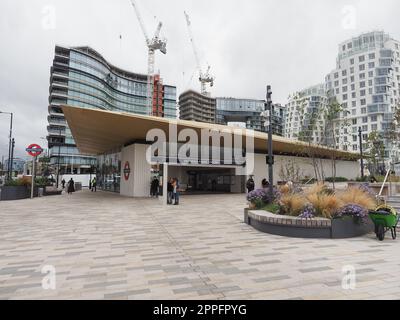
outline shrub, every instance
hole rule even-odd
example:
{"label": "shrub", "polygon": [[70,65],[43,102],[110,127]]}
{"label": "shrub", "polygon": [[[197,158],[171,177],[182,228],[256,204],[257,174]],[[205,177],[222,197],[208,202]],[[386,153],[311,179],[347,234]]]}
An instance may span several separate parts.
{"label": "shrub", "polygon": [[329,177],[324,180],[327,182],[331,182],[329,183],[333,182],[334,179],[335,181],[336,182],[348,182],[348,179],[344,177],[335,177],[335,180],[333,177]]}
{"label": "shrub", "polygon": [[258,189],[254,190],[247,194],[247,199],[250,203],[255,204],[257,208],[260,208],[267,204],[270,204],[276,201],[280,196],[280,192],[275,188],[274,187],[272,197],[270,196],[269,189]]}
{"label": "shrub", "polygon": [[22,177],[24,178],[21,178],[14,180],[7,181],[5,184],[5,186],[30,186],[31,184],[31,178],[27,177]]}
{"label": "shrub", "polygon": [[336,211],[341,205],[340,200],[333,194],[328,194],[322,191],[317,193],[310,193],[306,195],[306,198],[310,204],[314,207],[315,211],[315,215],[331,219],[333,215]]}
{"label": "shrub", "polygon": [[299,194],[297,194],[289,193],[284,195],[280,198],[279,203],[281,206],[284,214],[285,213],[291,215],[295,215],[297,216],[299,214],[306,204],[306,200],[304,196]]}
{"label": "shrub", "polygon": [[359,222],[366,222],[368,218],[368,210],[365,208],[357,204],[348,204],[343,207],[335,214],[335,218],[340,218],[348,216],[348,217],[352,217],[356,218]]}
{"label": "shrub", "polygon": [[316,211],[314,207],[310,204],[306,204],[303,209],[300,215],[298,216],[301,218],[310,219],[315,217],[316,213]]}
{"label": "shrub", "polygon": [[353,204],[358,205],[366,209],[374,209],[376,205],[376,201],[374,197],[371,194],[360,188],[353,187],[349,187],[348,189],[343,192],[340,193],[339,197],[341,201],[342,202],[346,204]]}

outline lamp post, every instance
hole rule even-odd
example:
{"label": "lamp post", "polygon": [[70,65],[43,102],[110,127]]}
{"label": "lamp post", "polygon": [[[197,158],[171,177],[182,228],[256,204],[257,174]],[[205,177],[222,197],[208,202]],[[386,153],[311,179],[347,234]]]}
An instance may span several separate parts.
{"label": "lamp post", "polygon": [[[60,151],[61,143],[60,141],[58,144],[58,148],[57,165],[57,171],[56,188],[60,187],[59,186],[59,180],[60,164]],[[59,130],[59,136],[61,142],[62,130],[61,127]]]}
{"label": "lamp post", "polygon": [[272,111],[272,94],[271,87],[269,84],[267,87],[266,99],[265,112],[263,113],[267,121],[263,124],[268,128],[268,146],[267,144],[268,151],[268,155],[266,161],[268,165],[269,189],[269,192],[272,199],[273,195],[273,166],[274,162],[273,151],[273,143],[272,138],[273,134],[272,119],[273,116]]}
{"label": "lamp post", "polygon": [[359,137],[360,153],[361,161],[361,165],[360,163],[361,169],[361,177],[363,180],[364,176],[364,165],[363,152],[362,129],[360,126],[358,131]]}
{"label": "lamp post", "polygon": [[12,138],[13,120],[13,113],[0,111],[0,114],[6,114],[10,115],[10,127],[9,140],[9,144],[8,163],[8,179],[10,180],[12,176],[12,171],[9,169],[12,168],[12,160],[13,162],[12,155]]}

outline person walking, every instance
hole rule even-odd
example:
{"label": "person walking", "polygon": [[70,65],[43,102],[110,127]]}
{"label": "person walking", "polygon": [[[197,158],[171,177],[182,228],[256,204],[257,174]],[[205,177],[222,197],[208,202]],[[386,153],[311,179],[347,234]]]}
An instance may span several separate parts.
{"label": "person walking", "polygon": [[246,184],[246,189],[247,187],[248,193],[249,193],[254,190],[255,186],[255,183],[252,176],[248,179],[248,180]]}
{"label": "person walking", "polygon": [[68,183],[68,190],[67,188],[68,194],[71,194],[76,191],[75,190],[74,179],[73,181],[72,177]]}
{"label": "person walking", "polygon": [[63,191],[65,188],[65,186],[66,182],[63,178],[61,182],[62,186]]}
{"label": "person walking", "polygon": [[173,194],[173,180],[174,179],[170,178],[167,184],[167,204],[172,204]]}
{"label": "person walking", "polygon": [[91,191],[93,192],[97,192],[97,180],[95,176],[92,181],[91,187]]}

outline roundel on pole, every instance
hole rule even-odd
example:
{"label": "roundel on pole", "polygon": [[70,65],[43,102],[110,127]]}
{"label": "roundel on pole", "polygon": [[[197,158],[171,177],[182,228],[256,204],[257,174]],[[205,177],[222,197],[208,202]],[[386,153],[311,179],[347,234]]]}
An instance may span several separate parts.
{"label": "roundel on pole", "polygon": [[130,175],[131,171],[129,162],[127,161],[126,161],[124,166],[123,173],[124,173],[124,177],[126,181],[129,180]]}
{"label": "roundel on pole", "polygon": [[33,157],[39,156],[43,151],[43,149],[37,144],[30,144],[26,150],[30,156],[31,155]]}

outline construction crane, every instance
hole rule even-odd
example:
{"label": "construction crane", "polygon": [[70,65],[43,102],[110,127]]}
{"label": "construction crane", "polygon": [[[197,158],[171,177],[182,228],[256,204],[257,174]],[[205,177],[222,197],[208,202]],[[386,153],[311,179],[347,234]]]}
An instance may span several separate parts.
{"label": "construction crane", "polygon": [[201,94],[206,95],[208,95],[207,88],[207,84],[210,84],[210,87],[213,87],[215,78],[214,77],[210,75],[210,66],[208,66],[207,70],[204,74],[201,67],[201,66],[199,57],[196,45],[195,44],[191,27],[191,22],[188,14],[184,11],[185,16],[188,28],[189,35],[192,46],[194,53],[197,66],[199,73],[199,80],[201,84]]}
{"label": "construction crane", "polygon": [[146,45],[148,48],[148,68],[147,91],[147,102],[148,114],[151,115],[152,113],[152,103],[153,99],[152,82],[154,75],[155,56],[155,52],[158,50],[164,54],[168,53],[166,47],[168,40],[160,38],[160,33],[162,26],[162,22],[159,22],[158,26],[152,39],[149,38],[146,28],[141,16],[138,6],[134,0],[130,0],[132,5],[134,9],[146,41]]}

